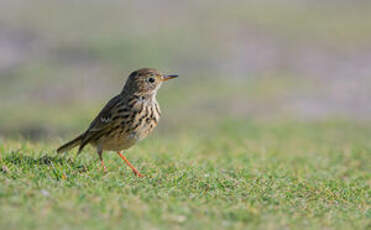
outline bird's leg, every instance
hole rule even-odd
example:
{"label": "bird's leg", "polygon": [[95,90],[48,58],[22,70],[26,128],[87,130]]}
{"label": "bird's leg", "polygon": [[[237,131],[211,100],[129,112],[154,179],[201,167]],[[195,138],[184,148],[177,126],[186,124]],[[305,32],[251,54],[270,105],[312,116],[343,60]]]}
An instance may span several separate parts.
{"label": "bird's leg", "polygon": [[139,177],[143,177],[143,175],[129,162],[126,157],[119,152],[116,153],[126,162],[126,163],[133,171],[135,175]]}
{"label": "bird's leg", "polygon": [[99,156],[99,158],[101,162],[101,164],[103,168],[104,173],[108,172],[107,171],[107,169],[104,163],[103,156],[103,151],[102,150],[98,150],[97,152]]}

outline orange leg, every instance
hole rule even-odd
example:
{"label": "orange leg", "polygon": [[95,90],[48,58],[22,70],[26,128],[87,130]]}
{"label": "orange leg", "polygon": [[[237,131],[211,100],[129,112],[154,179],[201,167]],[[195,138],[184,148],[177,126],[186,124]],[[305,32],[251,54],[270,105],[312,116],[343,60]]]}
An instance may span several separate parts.
{"label": "orange leg", "polygon": [[107,169],[104,163],[103,156],[102,155],[102,151],[98,151],[99,158],[101,162],[102,168],[103,166],[103,170],[106,174],[107,170]]}
{"label": "orange leg", "polygon": [[129,162],[125,156],[124,156],[119,152],[116,153],[126,162],[126,163],[133,171],[135,175],[139,177],[143,177],[143,175]]}
{"label": "orange leg", "polygon": [[105,165],[103,160],[101,160],[101,164],[103,168],[104,173],[107,173],[107,169]]}

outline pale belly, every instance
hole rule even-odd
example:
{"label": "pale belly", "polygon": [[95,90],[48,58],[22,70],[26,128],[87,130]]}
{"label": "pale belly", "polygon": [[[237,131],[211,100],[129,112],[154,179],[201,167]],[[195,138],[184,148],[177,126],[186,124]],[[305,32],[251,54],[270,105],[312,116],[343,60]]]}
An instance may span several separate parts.
{"label": "pale belly", "polygon": [[129,135],[130,136],[126,135],[124,136],[122,135],[115,135],[117,136],[109,137],[104,137],[100,139],[98,144],[96,145],[100,147],[101,147],[104,152],[106,150],[111,151],[120,151],[128,149],[134,145],[135,145],[138,140],[133,136]]}
{"label": "pale belly", "polygon": [[133,131],[129,134],[125,133],[116,135],[102,137],[96,144],[96,146],[102,148],[103,151],[107,150],[108,151],[118,151],[127,150],[138,142],[142,140],[146,137],[153,131],[154,127],[155,126],[150,127],[146,125],[138,127],[139,128],[134,131]]}

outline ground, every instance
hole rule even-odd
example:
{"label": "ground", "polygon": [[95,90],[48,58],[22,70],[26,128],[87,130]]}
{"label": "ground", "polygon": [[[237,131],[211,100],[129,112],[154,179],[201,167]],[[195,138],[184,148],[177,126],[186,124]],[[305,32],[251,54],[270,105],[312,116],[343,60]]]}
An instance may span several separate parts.
{"label": "ground", "polygon": [[64,155],[57,155],[54,150],[63,140],[31,142],[15,138],[0,139],[1,160],[0,189],[0,229],[63,229],[230,229],[365,229],[370,227],[370,176],[369,163],[371,148],[371,127],[365,124],[350,122],[259,122],[246,120],[226,120],[202,130],[191,128],[172,133],[158,132],[126,153],[127,158],[147,177],[137,178],[115,153],[106,152],[104,156],[109,173],[102,171],[93,148],[88,148],[78,157],[74,152]]}

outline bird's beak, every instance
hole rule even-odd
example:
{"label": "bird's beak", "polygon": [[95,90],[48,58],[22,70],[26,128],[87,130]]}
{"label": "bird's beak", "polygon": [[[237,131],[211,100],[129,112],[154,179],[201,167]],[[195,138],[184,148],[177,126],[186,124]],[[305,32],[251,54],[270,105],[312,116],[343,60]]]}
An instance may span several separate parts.
{"label": "bird's beak", "polygon": [[178,75],[162,75],[161,79],[164,83],[164,81],[169,81],[167,80],[173,79],[178,77]]}

